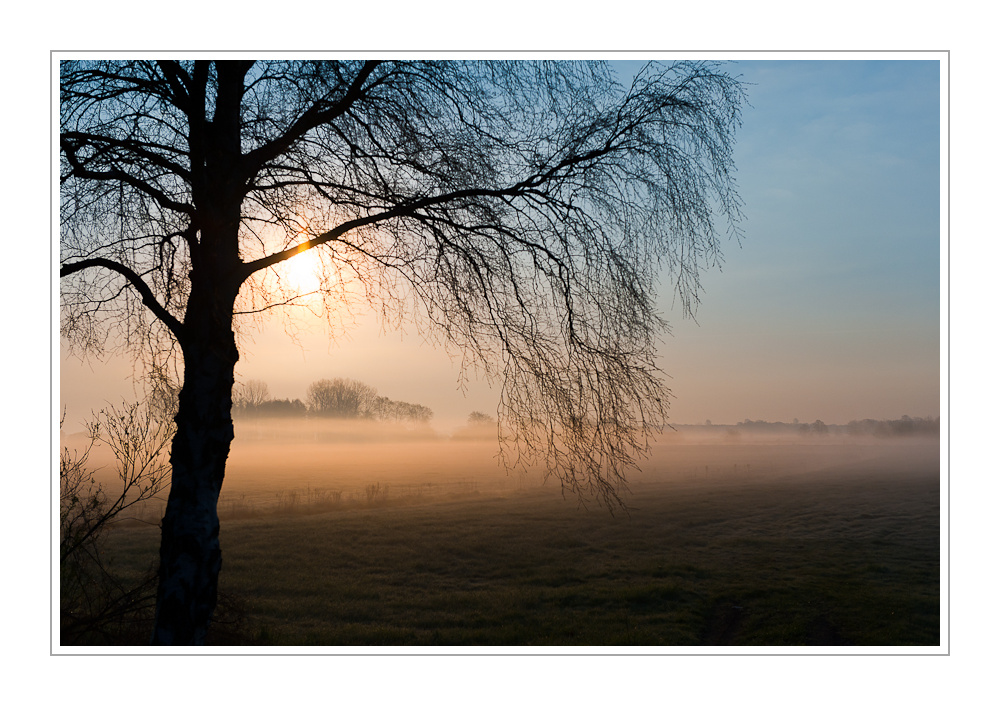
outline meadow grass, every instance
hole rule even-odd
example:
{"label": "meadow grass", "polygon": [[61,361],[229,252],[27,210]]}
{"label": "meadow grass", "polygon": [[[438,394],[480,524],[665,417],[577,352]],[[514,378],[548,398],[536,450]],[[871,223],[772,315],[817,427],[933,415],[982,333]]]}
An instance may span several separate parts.
{"label": "meadow grass", "polygon": [[[451,499],[430,493],[421,503],[403,498],[346,502],[320,512],[277,513],[224,520],[221,537],[225,557],[219,591],[239,601],[250,618],[242,639],[249,644],[320,646],[705,646],[930,646],[940,644],[939,465],[931,447],[838,455],[838,466],[826,451],[760,449],[752,463],[736,464],[728,475],[710,475],[711,468],[728,468],[728,456],[710,459],[708,476],[656,474],[634,484],[627,513],[582,507],[548,487]],[[123,576],[140,576],[156,553],[157,529],[139,526],[111,534],[109,547]],[[786,452],[783,472],[753,473],[753,467]],[[819,465],[801,473],[791,472],[804,454],[825,453]],[[726,452],[752,456],[752,448]]]}

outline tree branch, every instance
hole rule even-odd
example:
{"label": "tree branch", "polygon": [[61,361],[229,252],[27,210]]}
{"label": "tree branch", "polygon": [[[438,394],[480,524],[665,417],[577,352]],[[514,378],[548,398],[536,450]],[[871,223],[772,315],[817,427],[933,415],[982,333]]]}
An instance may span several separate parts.
{"label": "tree branch", "polygon": [[279,137],[245,155],[245,163],[248,173],[254,174],[268,161],[286,152],[289,147],[311,130],[344,114],[363,94],[362,88],[364,83],[376,68],[383,62],[379,61],[366,61],[343,97],[333,106],[322,108],[319,100],[315,102]]}
{"label": "tree branch", "polygon": [[170,88],[173,104],[185,113],[189,113],[190,105],[190,97],[187,90],[190,80],[186,73],[182,70],[177,61],[168,61],[160,60],[155,63],[163,74]]}
{"label": "tree branch", "polygon": [[[152,164],[160,167],[169,172],[185,179],[190,179],[190,172],[180,165],[167,159],[160,153],[146,149],[146,145],[137,141],[118,139],[109,136],[75,131],[63,131],[60,136],[61,148],[66,149],[72,144],[74,155],[83,144],[104,145],[103,149],[116,148],[143,158]],[[162,150],[172,152],[178,155],[185,155],[181,150],[162,144],[157,144],[156,147]]]}
{"label": "tree branch", "polygon": [[183,324],[161,305],[145,281],[130,268],[116,261],[100,257],[62,264],[60,270],[60,279],[90,268],[102,267],[122,275],[137,292],[140,296],[142,302],[175,336],[179,341],[183,342],[184,334]]}
{"label": "tree branch", "polygon": [[192,205],[174,200],[158,189],[152,186],[149,182],[133,176],[116,167],[112,167],[105,171],[99,171],[88,168],[79,160],[76,153],[79,146],[71,143],[65,136],[61,136],[60,145],[72,170],[62,178],[62,182],[69,176],[97,181],[120,181],[151,197],[164,208],[191,216],[195,215]]}
{"label": "tree branch", "polygon": [[255,272],[285,261],[302,252],[338,239],[352,230],[399,217],[410,216],[422,209],[462,199],[515,197],[528,194],[539,186],[554,179],[560,170],[600,157],[615,149],[609,144],[601,149],[596,149],[584,154],[566,158],[545,172],[533,175],[509,187],[502,189],[465,189],[423,198],[397,205],[379,213],[345,222],[331,230],[296,246],[244,264],[241,270],[241,275],[244,280]]}

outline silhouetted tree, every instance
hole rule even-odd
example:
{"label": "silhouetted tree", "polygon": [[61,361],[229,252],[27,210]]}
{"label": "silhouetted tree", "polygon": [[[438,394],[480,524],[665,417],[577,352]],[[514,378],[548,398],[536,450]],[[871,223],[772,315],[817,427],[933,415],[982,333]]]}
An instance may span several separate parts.
{"label": "silhouetted tree", "polygon": [[310,413],[317,416],[351,419],[370,417],[377,394],[376,388],[359,381],[343,378],[316,381],[308,387],[307,400]]}
{"label": "silhouetted tree", "polygon": [[817,433],[824,434],[829,433],[829,429],[827,425],[821,420],[815,420],[809,427],[810,431]]}
{"label": "silhouetted tree", "polygon": [[307,414],[307,409],[304,403],[300,400],[280,399],[282,400],[267,400],[258,408],[260,416],[265,417],[284,417],[288,418],[299,417],[305,417]]}
{"label": "silhouetted tree", "polygon": [[296,254],[319,248],[324,265],[320,295],[325,303],[360,290],[379,311],[418,318],[425,331],[501,382],[501,414],[517,459],[542,458],[567,488],[614,502],[625,473],[648,447],[647,435],[665,421],[668,395],[654,360],[654,342],[665,326],[655,307],[655,286],[663,265],[672,275],[675,296],[686,312],[697,304],[700,271],[720,259],[717,214],[732,229],[740,217],[730,149],[745,98],[742,86],[717,66],[700,62],[648,67],[624,87],[605,63],[572,61],[61,61],[60,132],[62,332],[84,351],[106,351],[113,343],[180,361],[183,373],[171,453],[172,484],[162,528],[157,616],[153,639],[158,644],[201,643],[215,606],[221,558],[217,505],[233,433],[232,392],[238,350],[234,319],[297,300],[267,273]]}
{"label": "silhouetted tree", "polygon": [[264,381],[250,379],[241,384],[234,386],[233,405],[234,412],[249,415],[257,415],[261,414],[263,406],[271,399],[268,387]]}
{"label": "silhouetted tree", "polygon": [[[119,637],[127,624],[152,608],[153,582],[147,579],[136,584],[124,584],[112,576],[105,562],[104,542],[108,529],[123,518],[124,513],[153,499],[166,487],[169,469],[165,454],[175,426],[162,403],[164,390],[159,388],[145,401],[111,405],[99,411],[87,425],[87,447],[74,450],[64,446],[60,455],[60,633],[62,642],[76,644],[82,639],[98,637],[113,640]],[[117,479],[111,486],[98,483],[89,457],[95,443],[99,443],[113,454]]]}
{"label": "silhouetted tree", "polygon": [[423,405],[392,400],[383,396],[377,396],[373,401],[371,407],[371,418],[381,421],[429,423],[433,416],[433,410]]}
{"label": "silhouetted tree", "polygon": [[848,433],[854,435],[871,435],[879,437],[902,436],[918,434],[923,435],[936,435],[940,433],[940,418],[911,418],[906,415],[897,420],[876,420],[872,419],[854,420],[847,424]]}
{"label": "silhouetted tree", "polygon": [[477,411],[472,411],[467,418],[467,423],[472,426],[487,425],[491,425],[496,423],[496,419],[491,415]]}

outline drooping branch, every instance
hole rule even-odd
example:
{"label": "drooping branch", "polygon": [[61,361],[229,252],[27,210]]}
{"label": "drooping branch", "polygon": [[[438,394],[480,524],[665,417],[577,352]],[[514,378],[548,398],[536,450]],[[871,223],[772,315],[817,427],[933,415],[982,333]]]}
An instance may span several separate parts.
{"label": "drooping branch", "polygon": [[184,325],[162,306],[146,282],[130,268],[119,262],[107,258],[97,257],[62,264],[60,268],[60,279],[91,268],[105,268],[123,276],[139,295],[142,302],[174,335],[178,341],[183,343],[184,337]]}
{"label": "drooping branch", "polygon": [[90,145],[102,153],[112,149],[121,151],[160,167],[166,171],[184,179],[190,179],[190,172],[179,164],[164,157],[162,153],[168,152],[178,157],[186,157],[185,153],[179,148],[175,146],[142,142],[132,139],[124,139],[78,131],[63,131],[60,135],[61,147],[75,154],[83,145]]}
{"label": "drooping branch", "polygon": [[134,156],[149,160],[151,164],[160,166],[185,179],[189,176],[186,170],[153,153],[141,149],[133,143],[80,133],[67,133],[60,136],[60,147],[70,167],[70,171],[62,176],[62,182],[71,177],[99,181],[114,181],[129,185],[138,191],[151,197],[164,208],[187,215],[193,215],[195,209],[189,204],[175,200],[146,180],[130,174],[116,166],[110,166],[104,171],[89,168],[79,159],[78,152],[85,139],[91,142],[104,145],[103,149],[114,147],[121,147],[133,152]]}
{"label": "drooping branch", "polygon": [[244,279],[254,272],[270,267],[308,250],[337,240],[351,231],[401,217],[415,217],[426,209],[445,204],[495,198],[499,199],[529,195],[542,185],[554,179],[559,170],[577,165],[587,160],[592,160],[610,152],[610,148],[602,150],[596,150],[576,158],[567,158],[544,173],[534,175],[505,189],[466,189],[417,199],[402,203],[377,213],[347,221],[334,228],[295,246],[244,264],[242,270]]}

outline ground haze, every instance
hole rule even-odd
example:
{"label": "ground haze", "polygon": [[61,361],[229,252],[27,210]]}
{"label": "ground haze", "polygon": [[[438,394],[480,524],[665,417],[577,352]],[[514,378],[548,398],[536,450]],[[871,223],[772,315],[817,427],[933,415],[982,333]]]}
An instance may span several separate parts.
{"label": "ground haze", "polygon": [[[215,643],[268,645],[527,646],[563,645],[700,646],[861,646],[932,646],[940,643],[940,482],[938,437],[884,439],[843,434],[753,434],[720,427],[692,427],[664,434],[623,497],[628,509],[614,512],[566,495],[538,472],[508,473],[496,460],[495,429],[464,428],[447,437],[426,429],[340,423],[310,427],[250,422],[239,425],[220,505],[224,562],[220,585],[224,600]],[[125,523],[109,537],[115,568],[125,577],[139,577],[154,561],[159,532],[154,526]]]}

